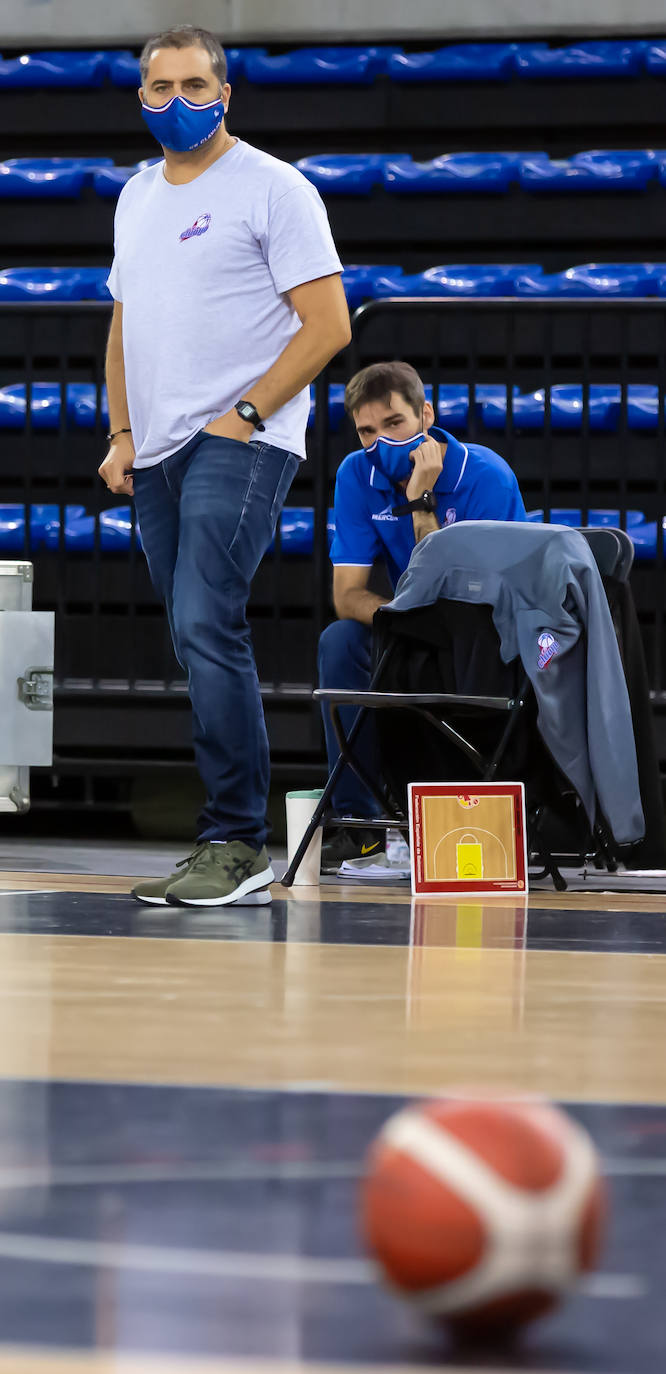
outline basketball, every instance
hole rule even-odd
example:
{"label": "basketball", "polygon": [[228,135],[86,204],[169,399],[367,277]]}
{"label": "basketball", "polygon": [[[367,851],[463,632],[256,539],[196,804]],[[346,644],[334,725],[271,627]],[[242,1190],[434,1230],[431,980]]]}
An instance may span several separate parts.
{"label": "basketball", "polygon": [[443,1100],[410,1106],[390,1118],[371,1146],[361,1199],[361,1222],[364,1239],[390,1286],[428,1314],[476,1331],[526,1323],[554,1306],[582,1273],[594,1267],[599,1252],[604,1210],[604,1193],[596,1150],[586,1131],[561,1110],[546,1104],[473,1100]]}

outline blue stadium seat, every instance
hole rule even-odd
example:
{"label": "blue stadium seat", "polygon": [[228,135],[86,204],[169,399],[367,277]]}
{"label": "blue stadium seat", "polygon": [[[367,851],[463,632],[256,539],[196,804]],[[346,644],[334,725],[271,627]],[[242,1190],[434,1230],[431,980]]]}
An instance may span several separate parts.
{"label": "blue stadium seat", "polygon": [[0,196],[18,198],[51,197],[78,197],[86,184],[93,184],[98,172],[113,169],[112,158],[57,158],[34,158],[10,159],[0,165]]}
{"label": "blue stadium seat", "polygon": [[[626,511],[626,529],[634,545],[635,557],[637,561],[645,561],[655,559],[657,551],[657,535],[656,522],[646,522],[644,512],[634,510]],[[588,527],[602,527],[621,528],[620,510],[589,510],[586,523]],[[581,510],[553,508],[550,512],[549,523],[564,525],[578,529],[583,523]],[[534,510],[527,513],[527,520],[532,523],[542,523],[544,518],[544,510]]]}
{"label": "blue stadium seat", "polygon": [[[587,526],[596,528],[600,527],[621,528],[621,519],[619,510],[611,510],[595,509],[588,511],[587,520]],[[559,508],[551,508],[549,523],[565,525],[571,528],[581,527],[583,523],[581,509]],[[645,520],[644,512],[630,509],[626,514],[626,527],[629,532],[641,526]],[[527,520],[532,523],[543,523],[544,511],[540,509],[527,512]]]}
{"label": "blue stadium seat", "polygon": [[427,162],[416,162],[410,157],[386,158],[384,164],[384,183],[388,192],[412,194],[416,193],[435,194],[456,192],[469,193],[505,192],[514,177],[513,162],[499,153],[456,153],[443,155]]}
{"label": "blue stadium seat", "polygon": [[657,385],[640,384],[632,383],[627,388],[627,422],[628,428],[634,431],[656,432],[659,427],[659,394]]}
{"label": "blue stadium seat", "polygon": [[666,76],[666,40],[661,39],[646,44],[645,59],[645,65],[648,72],[658,77]]}
{"label": "blue stadium seat", "polygon": [[80,299],[80,281],[78,275],[72,268],[9,268],[0,270],[0,301],[53,300],[73,300]]}
{"label": "blue stadium seat", "polygon": [[108,268],[90,268],[27,267],[0,269],[0,302],[13,301],[47,300],[70,301],[89,299],[109,299],[109,294],[104,283],[108,273]]}
{"label": "blue stadium seat", "polygon": [[108,72],[108,57],[105,52],[65,51],[48,51],[26,54],[10,60],[0,60],[0,89],[25,88],[69,88],[98,87],[102,85]]}
{"label": "blue stadium seat", "polygon": [[[99,546],[102,553],[128,553],[131,542],[131,507],[119,507],[101,512],[99,516]],[[95,517],[87,514],[83,506],[67,506],[65,513],[64,543],[68,551],[82,553],[92,552],[95,546]],[[56,506],[54,517],[49,522],[44,535],[44,546],[52,551],[60,546],[60,525],[59,510]],[[140,533],[137,527],[137,548],[141,549]]]}
{"label": "blue stadium seat", "polygon": [[109,273],[109,267],[76,267],[76,271],[79,279],[80,300],[100,300],[108,302],[112,299],[106,284]]}
{"label": "blue stadium seat", "polygon": [[137,171],[137,166],[114,166],[94,173],[93,183],[95,192],[99,197],[116,199],[125,184]]}
{"label": "blue stadium seat", "polygon": [[[437,422],[444,428],[455,433],[464,433],[468,427],[469,417],[470,389],[466,383],[440,384],[438,391]],[[502,400],[506,406],[506,389],[504,384],[477,383],[474,389],[474,408],[476,415],[481,416],[484,403],[489,400]],[[425,388],[426,398],[432,401],[432,386],[426,383]],[[519,388],[515,387],[513,391],[517,394]]]}
{"label": "blue stadium seat", "polygon": [[[279,527],[281,551],[288,556],[307,555],[313,553],[314,515],[312,508],[285,507],[281,514]],[[335,530],[334,511],[329,509],[327,519],[327,532],[329,549]],[[271,542],[268,553],[274,552],[275,541]]]}
{"label": "blue stadium seat", "polygon": [[[38,381],[32,384],[31,399],[31,423],[34,430],[58,430],[61,417],[61,392],[59,383]],[[96,422],[96,386],[92,383],[70,383],[66,386],[66,413],[68,425],[81,428],[94,429]],[[14,383],[0,389],[0,429],[23,428],[26,422],[26,383]],[[101,428],[108,428],[108,411],[106,390],[102,387],[102,413],[100,422]]]}
{"label": "blue stadium seat", "polygon": [[550,297],[583,297],[587,296],[618,297],[638,297],[657,294],[658,281],[652,264],[631,263],[627,264],[589,264],[573,267],[559,273],[551,274],[527,272],[515,277],[515,290],[517,296]]}
{"label": "blue stadium seat", "polygon": [[[36,430],[57,429],[60,422],[61,401],[60,396],[60,388],[57,383],[41,382],[34,382],[32,386],[31,405],[30,410],[32,427]],[[0,429],[13,428],[24,428],[26,421],[26,383],[14,383],[0,389]]]}
{"label": "blue stadium seat", "polygon": [[[436,408],[436,421],[445,429],[453,433],[464,433],[467,429],[469,417],[469,390],[464,384],[440,384],[438,391],[438,400]],[[428,398],[432,400],[432,387],[426,389]]]}
{"label": "blue stadium seat", "polygon": [[521,43],[516,46],[514,61],[517,74],[528,79],[568,78],[575,79],[629,77],[638,75],[644,63],[646,44],[642,41],[599,41],[583,42],[560,48],[551,48],[542,43],[531,44]]}
{"label": "blue stadium seat", "polygon": [[431,52],[397,53],[388,61],[388,74],[394,81],[403,83],[457,81],[487,81],[508,80],[514,72],[514,44],[455,44]]}
{"label": "blue stadium seat", "polygon": [[393,278],[398,278],[402,276],[402,268],[398,265],[357,265],[346,266],[341,276],[349,307],[354,309],[364,301],[375,297],[377,282],[385,276]]}
{"label": "blue stadium seat", "polygon": [[[79,428],[94,429],[97,423],[97,389],[93,383],[71,383],[67,383],[67,415],[68,423]],[[99,423],[102,428],[108,429],[109,422],[108,405],[106,388],[104,385],[101,389],[101,415]]]}
{"label": "blue stadium seat", "polygon": [[[287,557],[312,554],[314,518],[312,508],[284,508],[280,517],[281,550]],[[29,509],[29,552],[41,551],[57,552],[61,544],[61,511],[57,504],[35,504]],[[103,554],[128,553],[131,543],[131,509],[128,505],[102,511],[99,516],[99,547]],[[95,517],[86,513],[85,506],[72,504],[65,507],[64,520],[64,544],[69,552],[82,554],[91,553],[95,547]],[[23,504],[1,504],[0,509],[0,550],[3,554],[24,552],[26,508]],[[327,521],[329,546],[334,532],[333,510],[329,510]],[[142,550],[140,531],[136,526],[136,548]]]}
{"label": "blue stadium seat", "polygon": [[324,154],[300,159],[294,164],[322,194],[367,195],[375,185],[382,185],[385,156],[376,154]]}
{"label": "blue stadium seat", "polygon": [[[333,383],[329,385],[328,402],[328,426],[331,432],[338,432],[345,416],[344,402],[345,384]],[[308,428],[314,424],[316,404],[315,399],[315,387],[313,383],[310,388],[310,407],[308,419]]]}
{"label": "blue stadium seat", "polygon": [[514,284],[517,277],[527,272],[538,273],[541,269],[538,264],[473,264],[469,265],[453,265],[429,268],[420,274],[427,288],[441,288],[441,294],[448,296],[511,296],[515,294]]}
{"label": "blue stadium seat", "polygon": [[422,273],[397,275],[388,268],[374,278],[374,296],[378,299],[394,296],[439,297],[466,297],[513,296],[515,292],[515,281],[529,271],[535,276],[542,271],[538,265],[516,264],[472,264],[435,267],[428,269]]}
{"label": "blue stadium seat", "polygon": [[[655,559],[657,555],[657,526],[656,521],[646,521],[642,523],[630,526],[627,521],[627,530],[634,544],[635,557],[637,561],[645,561]],[[662,525],[662,530],[666,530],[666,520]]]}
{"label": "blue stadium seat", "polygon": [[54,159],[47,169],[43,164],[44,160],[35,161],[20,159],[12,159],[0,165],[0,196],[7,198],[42,198],[47,197],[74,198],[80,196],[87,178],[87,174],[84,168],[77,164],[58,166],[58,160]]}
{"label": "blue stadium seat", "polygon": [[[0,549],[4,552],[23,552],[25,545],[26,509],[24,505],[14,504],[2,504],[0,508]],[[33,505],[29,510],[29,547],[32,552],[45,547],[47,529],[51,520],[58,519],[58,506]]]}
{"label": "blue stadium seat", "polygon": [[[82,505],[66,505],[64,515],[64,530],[61,536],[61,511],[57,504],[34,504],[28,511],[30,552],[57,551],[63,541],[69,553],[90,554],[96,543],[96,517],[88,514]],[[313,548],[314,514],[311,508],[285,507],[280,516],[280,552],[287,557],[311,555]],[[98,542],[102,554],[127,554],[131,548],[132,511],[129,505],[102,511],[98,518]],[[23,553],[27,507],[21,504],[1,504],[0,509],[0,553]],[[626,528],[634,543],[636,558],[640,560],[654,559],[656,555],[656,523],[646,521],[642,511],[631,510],[626,513]],[[592,527],[620,527],[620,511],[596,509],[588,511],[587,524]],[[582,510],[569,508],[553,508],[550,513],[550,523],[576,527],[582,525]],[[329,548],[334,532],[334,511],[329,509],[327,519],[327,531]],[[533,523],[543,523],[544,510],[528,511],[528,520]],[[136,547],[142,549],[140,528],[136,525]],[[276,545],[274,540],[267,551],[273,554]]]}
{"label": "blue stadium seat", "polygon": [[573,155],[570,159],[549,160],[540,155],[523,157],[519,170],[519,180],[522,188],[529,191],[562,191],[575,193],[593,191],[641,191],[659,174],[659,164],[655,154],[648,150],[592,150]]}
{"label": "blue stadium seat", "polygon": [[245,50],[243,62],[246,78],[251,82],[262,84],[368,84],[386,70],[392,54],[401,50],[388,47],[347,47],[332,46],[304,48],[278,56],[269,56],[263,49]]}
{"label": "blue stadium seat", "polygon": [[127,49],[107,52],[107,67],[112,83],[118,87],[137,90],[141,85],[139,59]]}
{"label": "blue stadium seat", "polygon": [[[551,427],[553,431],[580,431],[583,423],[583,387],[579,384],[556,384],[551,389]],[[619,385],[593,384],[589,387],[589,427],[591,431],[612,431],[617,428],[621,406],[621,389]],[[545,393],[543,388],[528,394],[514,394],[512,405],[512,420],[514,428],[530,430],[543,429],[545,424]],[[507,428],[507,399],[505,394],[486,399],[482,406],[483,425],[490,430],[503,431]]]}

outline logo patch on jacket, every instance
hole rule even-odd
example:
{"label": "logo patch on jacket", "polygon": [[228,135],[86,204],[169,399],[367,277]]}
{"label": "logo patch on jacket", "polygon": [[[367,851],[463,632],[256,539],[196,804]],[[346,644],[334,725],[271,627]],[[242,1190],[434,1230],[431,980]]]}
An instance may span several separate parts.
{"label": "logo patch on jacket", "polygon": [[371,517],[373,521],[397,521],[399,517],[393,515],[391,506],[390,506],[377,513],[373,513]]}
{"label": "logo patch on jacket", "polygon": [[457,518],[457,513],[456,508],[451,507],[447,509],[445,517],[445,525],[448,526],[456,522]]}
{"label": "logo patch on jacket", "polygon": [[211,214],[207,212],[197,217],[193,224],[184,230],[179,237],[179,241],[183,242],[193,237],[203,235],[209,228],[211,221]]}
{"label": "logo patch on jacket", "polygon": [[546,669],[552,660],[560,651],[560,645],[552,633],[548,632],[544,632],[538,637],[539,654],[537,664],[538,670],[542,671]]}

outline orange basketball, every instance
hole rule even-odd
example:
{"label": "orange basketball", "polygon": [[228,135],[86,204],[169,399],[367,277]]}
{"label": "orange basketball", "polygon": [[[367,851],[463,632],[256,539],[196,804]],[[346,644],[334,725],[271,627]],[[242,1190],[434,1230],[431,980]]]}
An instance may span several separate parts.
{"label": "orange basketball", "polygon": [[583,1271],[595,1267],[604,1209],[604,1194],[595,1147],[586,1131],[558,1108],[534,1103],[458,1099],[412,1105],[389,1119],[372,1146],[362,1190],[362,1226],[365,1239],[390,1285],[430,1315],[477,1328],[525,1323],[553,1306]]}

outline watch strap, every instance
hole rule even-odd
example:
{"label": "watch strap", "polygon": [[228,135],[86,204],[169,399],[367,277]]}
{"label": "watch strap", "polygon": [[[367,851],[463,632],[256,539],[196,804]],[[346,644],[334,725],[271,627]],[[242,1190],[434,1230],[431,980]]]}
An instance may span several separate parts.
{"label": "watch strap", "polygon": [[402,505],[393,507],[392,512],[393,515],[399,517],[413,513],[415,511],[422,511],[432,514],[436,513],[433,505],[425,502],[424,497],[432,493],[423,493],[422,495]]}
{"label": "watch strap", "polygon": [[[265,427],[254,404],[241,398],[238,402],[236,402],[234,408],[241,417],[248,423],[253,423],[256,430],[263,432]],[[251,411],[251,414],[244,414],[243,411]]]}

